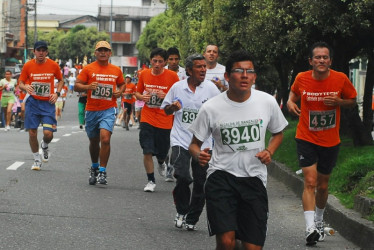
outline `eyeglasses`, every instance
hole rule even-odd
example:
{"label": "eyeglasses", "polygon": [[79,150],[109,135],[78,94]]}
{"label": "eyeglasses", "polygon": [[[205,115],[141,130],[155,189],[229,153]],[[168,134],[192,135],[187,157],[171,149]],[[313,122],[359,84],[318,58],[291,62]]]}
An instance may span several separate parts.
{"label": "eyeglasses", "polygon": [[232,70],[231,69],[231,73],[235,73],[242,74],[245,72],[248,74],[253,74],[257,72],[253,69],[249,69],[237,68]]}

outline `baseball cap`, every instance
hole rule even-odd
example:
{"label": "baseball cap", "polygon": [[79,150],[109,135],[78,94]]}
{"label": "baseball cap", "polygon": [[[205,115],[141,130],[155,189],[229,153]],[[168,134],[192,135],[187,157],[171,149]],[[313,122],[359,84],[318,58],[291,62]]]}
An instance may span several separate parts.
{"label": "baseball cap", "polygon": [[47,49],[48,49],[47,43],[44,41],[37,41],[36,43],[35,41],[34,48],[34,49],[38,49],[43,47]]}
{"label": "baseball cap", "polygon": [[130,74],[126,74],[125,79],[127,77],[132,78]]}
{"label": "baseball cap", "polygon": [[95,50],[99,49],[100,48],[106,48],[110,50],[111,50],[111,48],[110,44],[106,41],[99,41],[96,45]]}

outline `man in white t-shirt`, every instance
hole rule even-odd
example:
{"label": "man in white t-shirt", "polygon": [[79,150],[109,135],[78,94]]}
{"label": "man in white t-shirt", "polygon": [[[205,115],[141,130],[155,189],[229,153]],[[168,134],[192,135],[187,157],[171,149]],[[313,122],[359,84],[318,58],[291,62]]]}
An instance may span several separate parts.
{"label": "man in white t-shirt", "polygon": [[[235,239],[240,239],[245,249],[261,249],[265,241],[267,228],[268,208],[268,203],[266,187],[267,177],[267,171],[266,164],[271,163],[271,157],[282,142],[284,129],[288,123],[284,117],[274,97],[266,93],[251,88],[255,81],[256,75],[252,59],[246,51],[236,51],[229,58],[226,64],[225,78],[229,84],[229,90],[207,101],[199,111],[199,115],[188,129],[193,133],[193,138],[189,147],[190,154],[203,166],[209,162],[209,166],[205,185],[206,205],[210,235],[216,235],[217,249],[233,249],[235,245]],[[209,153],[210,148],[202,148],[202,143],[211,136],[213,137],[214,143],[212,154]],[[266,148],[265,141],[266,129],[272,134]]]}
{"label": "man in white t-shirt", "polygon": [[70,94],[68,95],[71,97],[73,93],[74,89],[75,81],[76,83],[76,77],[72,74],[74,73],[70,73],[70,75],[68,79],[69,85],[69,90]]}
{"label": "man in white t-shirt", "polygon": [[[203,189],[208,165],[200,166],[198,161],[191,158],[188,148],[192,138],[192,133],[188,131],[188,128],[197,116],[200,108],[206,101],[221,93],[211,81],[204,81],[206,72],[206,62],[204,57],[199,54],[193,54],[186,59],[185,65],[188,78],[175,83],[167,94],[161,106],[167,115],[174,115],[173,125],[170,136],[170,141],[172,149],[170,160],[170,164],[174,169],[174,176],[177,180],[173,193],[174,202],[176,206],[177,214],[174,221],[176,227],[181,228],[185,224],[186,230],[194,230],[205,205],[205,198]],[[204,144],[205,147],[212,147],[212,139],[209,138]],[[193,186],[192,197],[189,186],[193,181]],[[190,164],[192,169],[192,179],[190,172]]]}
{"label": "man in white t-shirt", "polygon": [[179,51],[177,48],[173,47],[167,50],[167,57],[168,55],[167,63],[168,65],[164,67],[175,72],[176,72],[180,80],[186,79],[187,77],[185,69],[179,65],[180,60],[180,56]]}
{"label": "man in white t-shirt", "polygon": [[228,84],[225,80],[224,76],[225,70],[225,66],[218,63],[219,51],[219,49],[217,45],[207,45],[204,54],[207,63],[207,67],[206,80],[210,80],[216,85],[218,89],[222,91],[222,92],[228,89]]}

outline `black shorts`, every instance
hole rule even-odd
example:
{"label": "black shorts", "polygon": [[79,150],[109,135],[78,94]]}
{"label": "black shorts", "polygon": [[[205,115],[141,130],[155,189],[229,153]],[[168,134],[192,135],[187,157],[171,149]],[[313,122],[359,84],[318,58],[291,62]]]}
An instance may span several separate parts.
{"label": "black shorts", "polygon": [[145,122],[141,122],[140,124],[139,141],[141,146],[143,150],[143,154],[151,154],[161,161],[165,160],[169,150],[170,146],[170,133],[171,129],[163,129],[155,127]]}
{"label": "black shorts", "polygon": [[127,109],[126,110],[127,115],[131,115],[132,109],[132,104],[131,103],[123,102],[123,109]]}
{"label": "black shorts", "polygon": [[266,238],[268,214],[268,201],[267,192],[265,187],[260,179],[256,177],[237,177],[224,171],[217,170],[209,176],[205,184],[206,206],[208,221],[208,227],[210,236],[231,231],[235,231],[235,238],[245,242],[261,246],[263,246]]}
{"label": "black shorts", "polygon": [[340,144],[332,147],[325,147],[314,144],[300,139],[296,139],[298,159],[299,159],[299,167],[307,167],[311,166],[317,162],[317,171],[322,174],[329,175],[332,171],[336,164],[338,156]]}

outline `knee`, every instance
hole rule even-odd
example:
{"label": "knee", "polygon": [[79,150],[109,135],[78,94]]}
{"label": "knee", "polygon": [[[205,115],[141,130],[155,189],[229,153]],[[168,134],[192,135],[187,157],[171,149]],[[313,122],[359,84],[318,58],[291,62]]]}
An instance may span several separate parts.
{"label": "knee", "polygon": [[316,179],[312,177],[305,177],[304,180],[304,188],[306,189],[315,190],[316,186]]}
{"label": "knee", "polygon": [[217,249],[234,249],[235,245],[235,238],[230,235],[227,235],[223,234],[222,236],[217,239]]}

